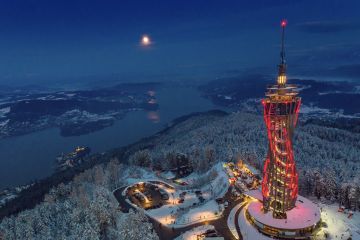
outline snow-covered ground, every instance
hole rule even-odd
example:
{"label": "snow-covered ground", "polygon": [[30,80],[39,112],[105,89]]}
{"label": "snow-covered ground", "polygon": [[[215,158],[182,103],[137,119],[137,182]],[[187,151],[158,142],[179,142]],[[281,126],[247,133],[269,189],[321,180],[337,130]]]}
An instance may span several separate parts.
{"label": "snow-covered ground", "polygon": [[302,104],[300,111],[300,113],[307,114],[316,114],[318,113],[329,114],[331,113],[329,109],[321,108],[314,106],[309,106]]}
{"label": "snow-covered ground", "polygon": [[[338,205],[336,204],[329,205],[320,203],[319,206],[321,209],[321,215],[322,221],[326,223],[327,227],[323,227],[321,231],[317,234],[317,239],[345,240],[350,238],[350,236],[352,240],[360,240],[360,212],[355,212],[351,219],[348,218],[348,214],[338,212]],[[328,233],[328,238],[324,238],[324,233]]]}
{"label": "snow-covered ground", "polygon": [[9,119],[8,119],[4,121],[0,121],[0,127],[6,126],[9,122]]}
{"label": "snow-covered ground", "polygon": [[245,214],[245,212],[248,207],[249,206],[245,206],[241,211],[239,215],[238,221],[239,227],[241,231],[242,236],[244,240],[255,240],[253,239],[260,240],[270,240],[273,239],[265,236],[261,233],[253,226],[247,221]]}
{"label": "snow-covered ground", "polygon": [[199,222],[211,220],[216,219],[220,217],[224,209],[224,206],[219,204],[214,201],[216,200],[211,200],[206,203],[205,204],[195,208],[191,209],[186,213],[179,217],[176,221],[174,225],[186,225],[193,224]]}
{"label": "snow-covered ground", "polygon": [[[214,199],[222,197],[225,195],[229,187],[228,177],[222,166],[223,163],[218,163],[209,171],[216,170],[217,174],[216,178],[211,181],[200,188],[204,201],[202,204],[195,192],[197,189],[186,190],[183,186],[177,186],[173,184],[168,184],[176,189],[169,188],[163,185],[154,184],[168,193],[169,199],[166,204],[159,208],[145,211],[145,214],[163,224],[176,228],[187,226],[196,223],[216,219],[220,217],[224,209],[223,205],[219,205]],[[162,181],[161,179],[152,172],[144,169],[138,168],[136,174],[132,174],[127,179],[127,183],[131,185],[139,182]],[[183,203],[178,203],[178,199],[180,199],[180,193],[186,192]],[[195,178],[200,176],[193,174],[193,175],[185,180],[195,180]],[[134,207],[137,207],[133,204]]]}
{"label": "snow-covered ground", "polygon": [[195,183],[200,176],[198,173],[192,172],[194,173],[192,173],[186,177],[179,179],[180,181],[188,183],[190,185]]}
{"label": "snow-covered ground", "polygon": [[300,110],[300,113],[308,115],[316,115],[321,114],[322,117],[326,116],[330,116],[332,118],[336,117],[337,118],[359,118],[358,114],[343,114],[343,110],[337,110],[335,113],[334,110],[333,110],[322,108],[320,108],[316,106],[311,106],[305,105],[303,104]]}
{"label": "snow-covered ground", "polygon": [[10,107],[4,107],[6,108],[1,108],[0,111],[0,118],[5,116],[6,114],[10,112]]}
{"label": "snow-covered ground", "polygon": [[243,203],[240,203],[233,208],[229,214],[227,221],[227,225],[232,234],[235,238],[235,239],[239,239],[239,236],[237,230],[236,231],[235,221],[237,221],[237,219],[235,219],[236,212],[245,204],[247,203],[245,202],[241,202]]}
{"label": "snow-covered ground", "polygon": [[0,207],[5,204],[9,201],[16,198],[18,196],[15,194],[11,194],[13,193],[9,194],[1,198],[0,199]]}
{"label": "snow-covered ground", "polygon": [[64,119],[74,121],[90,121],[109,120],[114,118],[110,115],[101,115],[93,113],[88,112],[86,111],[82,111],[78,109],[74,109],[69,111],[68,111],[61,115],[61,119]]}
{"label": "snow-covered ground", "polygon": [[209,230],[213,230],[215,229],[214,226],[210,225],[204,225],[192,229],[186,232],[179,236],[180,237],[175,238],[175,240],[198,240],[197,236],[202,234]]}
{"label": "snow-covered ground", "polygon": [[[327,227],[323,227],[316,236],[316,240],[346,240],[350,238],[350,236],[352,240],[360,240],[360,212],[354,212],[354,215],[350,218],[348,218],[350,212],[344,213],[338,212],[338,204],[332,204],[330,205],[322,203],[317,204],[321,212],[321,220],[326,223]],[[245,193],[247,195],[259,200],[262,200],[261,193],[259,190],[252,190]],[[241,230],[248,231],[250,236],[252,234],[253,230],[246,230],[240,226]],[[230,229],[231,231],[231,225],[228,223]],[[325,232],[328,236],[326,239]],[[304,200],[303,199],[300,195],[300,199]],[[241,223],[245,226],[245,223]],[[257,233],[257,231],[253,226],[253,227]],[[238,223],[240,224],[240,219]],[[241,218],[241,216],[238,217]]]}
{"label": "snow-covered ground", "polygon": [[256,189],[254,190],[250,190],[243,193],[248,196],[258,200],[261,201],[263,200],[263,197],[261,192],[260,189]]}
{"label": "snow-covered ground", "polygon": [[166,172],[164,172],[160,174],[161,177],[165,179],[170,180],[175,178],[175,174],[170,171]]}
{"label": "snow-covered ground", "polygon": [[320,210],[317,205],[313,203],[309,200],[299,195],[298,195],[295,207],[290,210],[286,212],[288,218],[284,219],[274,219],[271,211],[265,213],[262,211],[263,203],[256,200],[250,203],[248,207],[249,214],[255,218],[258,221],[266,225],[281,229],[300,229],[310,227],[316,224],[320,221]]}
{"label": "snow-covered ground", "polygon": [[6,108],[1,108],[0,111],[0,119],[2,119],[2,121],[0,121],[0,127],[4,127],[5,126],[9,123],[9,119],[5,119],[5,115],[9,113],[10,111],[10,107],[4,107]]}

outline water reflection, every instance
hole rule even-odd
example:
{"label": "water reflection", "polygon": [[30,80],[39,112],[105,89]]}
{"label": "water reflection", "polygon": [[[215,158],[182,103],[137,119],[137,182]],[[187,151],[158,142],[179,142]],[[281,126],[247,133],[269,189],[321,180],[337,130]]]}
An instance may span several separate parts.
{"label": "water reflection", "polygon": [[147,117],[151,122],[156,123],[160,122],[160,115],[158,111],[150,111],[147,113]]}

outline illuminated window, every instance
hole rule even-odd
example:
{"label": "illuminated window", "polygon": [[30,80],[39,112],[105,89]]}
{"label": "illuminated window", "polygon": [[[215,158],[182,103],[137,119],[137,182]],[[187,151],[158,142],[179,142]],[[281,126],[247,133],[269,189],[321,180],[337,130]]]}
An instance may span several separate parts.
{"label": "illuminated window", "polygon": [[278,83],[279,85],[283,85],[286,84],[287,79],[286,76],[287,75],[281,75],[279,76],[278,77]]}

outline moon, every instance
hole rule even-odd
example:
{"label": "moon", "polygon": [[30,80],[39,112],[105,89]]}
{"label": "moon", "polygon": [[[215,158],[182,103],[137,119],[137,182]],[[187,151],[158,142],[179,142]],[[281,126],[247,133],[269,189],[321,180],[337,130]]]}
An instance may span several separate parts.
{"label": "moon", "polygon": [[145,47],[148,46],[152,45],[151,44],[151,40],[149,36],[147,35],[143,35],[141,39],[141,45]]}

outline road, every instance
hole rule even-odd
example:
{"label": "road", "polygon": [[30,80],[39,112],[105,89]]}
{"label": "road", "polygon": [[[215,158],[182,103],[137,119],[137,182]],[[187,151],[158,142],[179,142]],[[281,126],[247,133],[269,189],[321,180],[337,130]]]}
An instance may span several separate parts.
{"label": "road", "polygon": [[[242,200],[234,200],[232,197],[230,189],[229,189],[224,198],[224,200],[229,202],[229,206],[224,210],[223,215],[220,219],[213,220],[199,223],[196,223],[186,227],[173,229],[160,224],[156,220],[149,218],[153,225],[155,230],[159,236],[160,240],[168,240],[173,239],[183,233],[196,227],[209,224],[214,226],[217,232],[227,240],[235,240],[232,234],[227,225],[227,219],[232,208],[238,204],[242,202]],[[129,203],[125,201],[126,197],[122,196],[122,191],[127,187],[123,187],[114,191],[114,196],[118,201],[122,211],[127,212],[133,208]],[[241,240],[242,239],[239,227],[237,221],[235,221],[236,228],[238,232]],[[243,207],[242,206],[236,214],[235,213],[236,219],[238,217],[240,212]]]}
{"label": "road", "polygon": [[248,203],[244,204],[238,209],[238,210],[235,214],[235,225],[237,232],[239,236],[239,239],[242,239],[241,231],[240,230],[239,223],[238,218],[239,220],[239,215],[242,210],[247,204]]}

